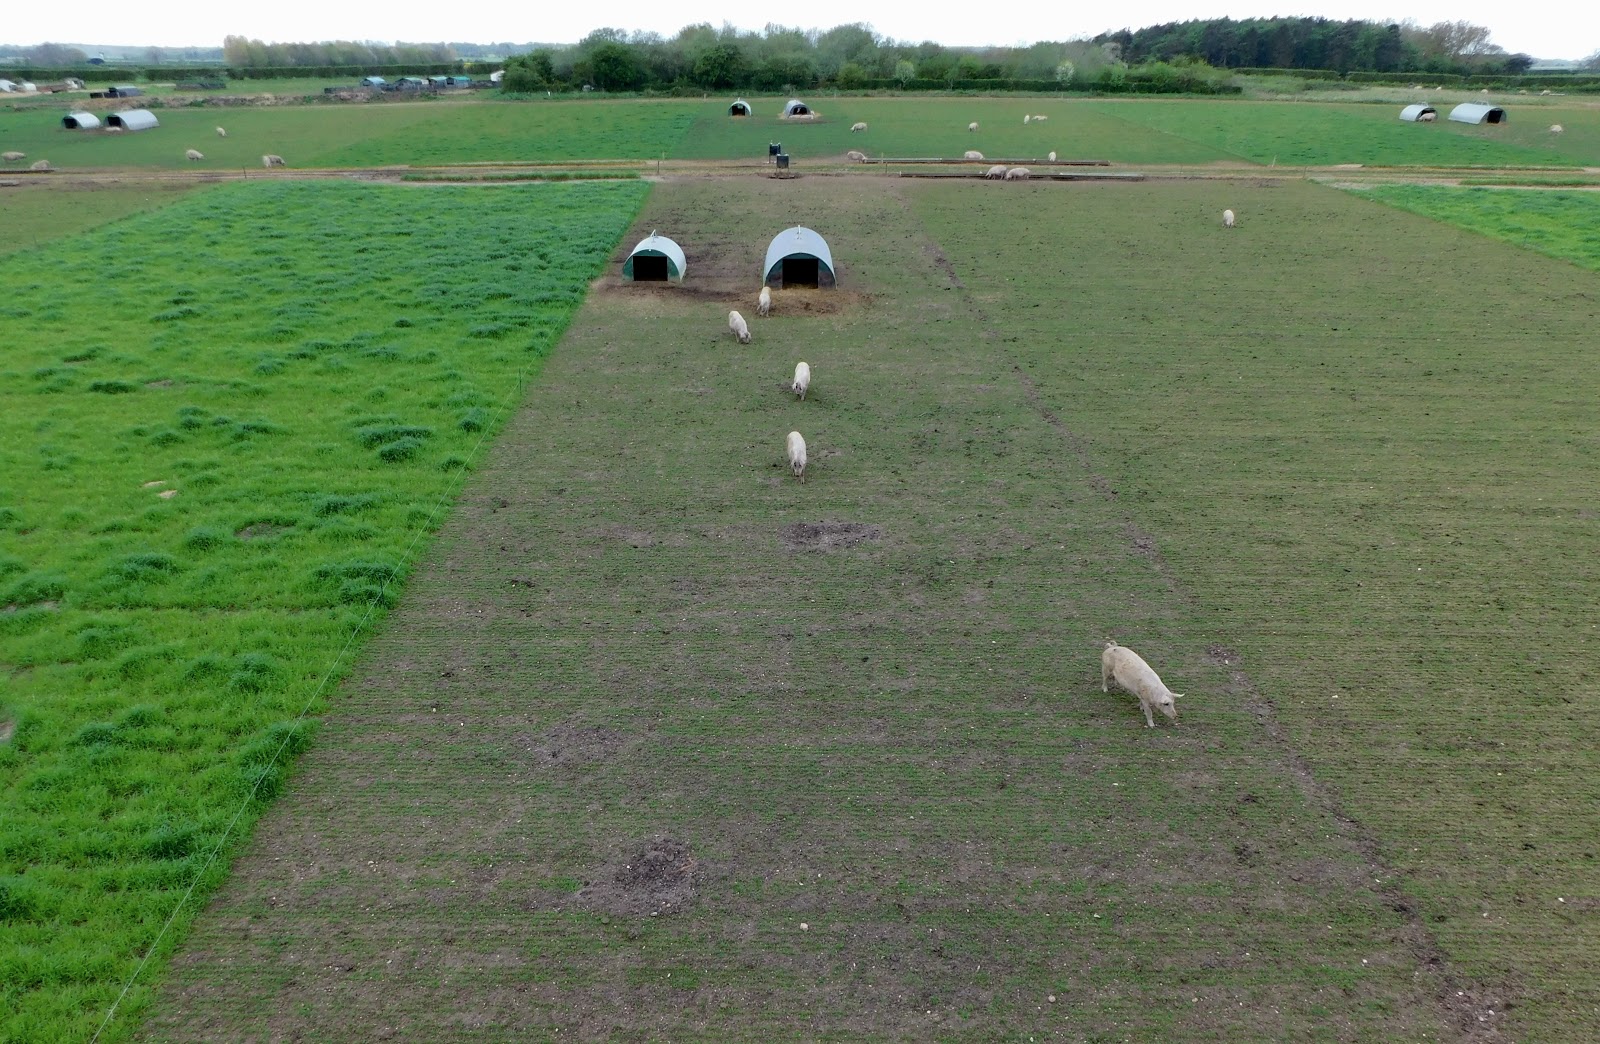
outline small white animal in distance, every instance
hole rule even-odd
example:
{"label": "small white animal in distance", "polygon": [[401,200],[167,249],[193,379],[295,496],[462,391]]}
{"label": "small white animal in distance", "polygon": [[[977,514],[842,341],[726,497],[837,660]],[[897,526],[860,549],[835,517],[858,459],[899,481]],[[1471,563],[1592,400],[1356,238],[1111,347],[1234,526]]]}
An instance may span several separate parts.
{"label": "small white animal in distance", "polygon": [[855,162],[865,162],[868,158],[865,153],[854,150],[846,152],[846,158]]}
{"label": "small white animal in distance", "polygon": [[746,344],[750,343],[751,337],[747,323],[743,316],[736,310],[731,310],[728,316],[728,327],[740,343]]}
{"label": "small white animal in distance", "polygon": [[1006,173],[1007,168],[1002,164],[998,164],[990,167],[984,175],[986,179],[995,180],[1003,179]]}
{"label": "small white animal in distance", "polygon": [[1041,114],[1037,115],[1033,115],[1031,119],[1035,122],[1040,122],[1047,121],[1049,117],[1046,115]]}
{"label": "small white animal in distance", "polygon": [[227,133],[224,127],[218,126],[215,129],[217,136],[221,138],[227,138]]}
{"label": "small white animal in distance", "polygon": [[263,166],[267,168],[286,166],[284,159],[281,156],[273,154],[267,154],[262,156]]}
{"label": "small white animal in distance", "polygon": [[757,309],[759,315],[763,317],[769,317],[772,305],[772,296],[769,287],[763,286],[760,291],[758,296]]}
{"label": "small white animal in distance", "polygon": [[1564,127],[1560,124],[1552,124],[1549,128],[1549,133],[1554,134],[1562,134],[1564,131]]}
{"label": "small white animal in distance", "polygon": [[969,160],[983,160],[984,158],[983,154],[979,151],[975,150],[967,150],[964,154],[964,159]]}
{"label": "small white animal in distance", "polygon": [[1024,115],[1023,120],[1024,125],[1028,125],[1033,118],[1031,115]]}
{"label": "small white animal in distance", "polygon": [[1155,727],[1152,711],[1157,709],[1170,720],[1177,721],[1178,715],[1174,701],[1184,695],[1171,692],[1145,660],[1132,650],[1111,641],[1107,643],[1102,655],[1102,692],[1109,692],[1108,683],[1113,680],[1123,689],[1137,696],[1149,727]]}
{"label": "small white animal in distance", "polygon": [[797,363],[791,385],[791,389],[800,400],[804,400],[811,380],[811,371],[808,363],[802,361]]}
{"label": "small white animal in distance", "polygon": [[196,161],[200,161],[204,159],[203,154],[196,149],[190,148],[185,153],[186,159],[192,162]]}
{"label": "small white animal in distance", "polygon": [[805,440],[798,431],[791,431],[788,435],[786,441],[786,455],[792,474],[802,483],[806,482],[804,474],[807,461],[807,448]]}
{"label": "small white animal in distance", "polygon": [[969,132],[976,132],[979,128],[979,123],[975,121],[970,123],[967,128]]}
{"label": "small white animal in distance", "polygon": [[864,122],[855,122],[850,129],[852,133],[857,132],[865,132],[868,128],[868,124]]}
{"label": "small white animal in distance", "polygon": [[1230,209],[1224,209],[1222,216],[1222,222],[1225,228],[1231,228],[1235,227],[1236,221],[1235,213]]}
{"label": "small white animal in distance", "polygon": [[1057,153],[1054,151],[1049,152],[1047,157],[1050,162],[1055,162],[1057,159]]}
{"label": "small white animal in distance", "polygon": [[1031,175],[1031,170],[1026,167],[1015,167],[1007,170],[1005,176],[1005,180],[1027,180]]}

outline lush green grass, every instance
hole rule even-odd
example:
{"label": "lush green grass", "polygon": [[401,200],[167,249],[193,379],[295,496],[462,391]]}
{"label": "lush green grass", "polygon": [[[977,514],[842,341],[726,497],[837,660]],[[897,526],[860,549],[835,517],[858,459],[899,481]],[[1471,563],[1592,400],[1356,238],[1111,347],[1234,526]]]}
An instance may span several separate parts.
{"label": "lush green grass", "polygon": [[[1511,123],[1497,127],[1403,124],[1390,105],[1194,100],[913,97],[812,97],[822,116],[813,123],[778,119],[783,97],[751,97],[756,116],[738,119],[726,116],[729,100],[502,100],[477,97],[393,103],[159,109],[160,129],[124,136],[64,131],[54,108],[0,113],[0,146],[51,159],[57,167],[255,168],[262,153],[279,153],[294,167],[675,158],[752,159],[766,157],[768,141],[781,141],[798,163],[859,149],[873,156],[957,156],[970,148],[998,158],[1035,159],[1055,150],[1062,158],[1104,159],[1121,164],[1177,164],[1237,160],[1284,165],[1329,164],[1475,166],[1600,164],[1600,113],[1588,110],[1512,106]],[[1048,123],[1023,125],[1023,114],[1046,114]],[[192,146],[207,156],[193,165],[183,155]],[[1551,122],[1563,122],[1566,135],[1547,134]],[[870,124],[865,134],[848,130],[857,120]],[[215,138],[215,125],[227,127],[228,139]]]}
{"label": "lush green grass", "polygon": [[[1233,186],[942,186],[864,178],[743,179],[658,184],[633,232],[670,228],[690,253],[689,280],[669,290],[601,283],[481,471],[362,672],[350,680],[290,799],[263,825],[260,847],[205,922],[152,1014],[153,1039],[200,1040],[248,1035],[354,1037],[377,1025],[413,1039],[1285,1040],[1437,1040],[1455,1026],[1436,999],[1453,982],[1406,941],[1405,893],[1376,881],[1358,831],[1302,790],[1291,750],[1263,729],[1221,646],[1242,647],[1288,718],[1322,706],[1272,674],[1262,640],[1306,581],[1298,571],[1216,602],[1233,571],[1256,577],[1255,545],[1231,545],[1204,511],[1227,484],[1156,487],[1148,469],[1251,420],[1240,395],[1293,415],[1268,383],[1301,357],[1249,364],[1224,350],[1288,353],[1362,298],[1341,280],[1379,266],[1388,241],[1370,226],[1328,250],[1306,230],[1353,209],[1381,224],[1394,214],[1316,188],[1250,189],[1232,203],[1274,233],[1264,246],[1247,223],[1226,236],[1215,219]],[[843,276],[836,293],[784,291],[745,349],[725,334],[725,310],[749,300],[769,230],[796,220],[826,234]],[[1132,696],[1100,693],[1098,654],[1108,636],[1141,648],[1187,698],[1179,725],[1146,730]],[[788,527],[826,522],[879,527],[875,538],[825,553],[786,546]],[[640,857],[663,836],[681,844],[662,876],[691,875],[689,894],[655,894]],[[799,485],[779,465],[791,427],[810,440],[810,481]],[[812,392],[802,404],[780,386],[801,357],[813,365]],[[1425,729],[1436,706],[1413,699],[1403,727]],[[1267,417],[1245,463],[1285,434]],[[1391,350],[1413,329],[1391,320],[1379,335]],[[1366,385],[1367,356],[1331,380]],[[1191,388],[1215,414],[1174,407]],[[1260,527],[1313,523],[1278,512]],[[1234,297],[1253,325],[1230,325]],[[1152,548],[1137,527],[1162,526]]]}
{"label": "lush green grass", "polygon": [[1600,162],[1600,114],[1582,113],[1579,132],[1558,136],[1547,134],[1548,124],[1579,115],[1579,111],[1542,108],[1525,112],[1511,105],[1508,123],[1497,126],[1471,126],[1447,121],[1448,107],[1441,106],[1439,123],[1411,124],[1398,119],[1399,106],[1349,104],[1137,99],[1082,103],[1133,128],[1158,131],[1258,163],[1290,166],[1352,163],[1387,166],[1570,166]]}
{"label": "lush green grass", "polygon": [[[874,156],[921,157],[958,157],[973,148],[990,157],[1040,159],[1053,150],[1063,159],[1103,159],[1118,163],[1205,163],[1229,157],[1217,148],[1162,131],[1138,128],[1077,101],[1048,98],[839,97],[813,99],[822,116],[814,122],[783,120],[777,114],[786,98],[752,98],[753,117],[729,118],[726,101],[698,109],[696,122],[676,155],[686,158],[766,157],[768,141],[780,141],[799,165],[818,157],[840,157],[852,148]],[[1047,114],[1048,122],[1023,125],[1023,115]],[[869,123],[867,132],[852,133],[849,128],[857,121]],[[969,122],[980,124],[978,132],[967,132]]]}
{"label": "lush green grass", "polygon": [[[365,631],[391,603],[467,470],[567,321],[644,194],[637,183],[478,188],[238,183],[0,262],[6,344],[0,352],[0,726],[0,750],[0,1040],[82,1040],[92,1032],[189,886],[199,884],[156,953],[169,951],[311,734],[304,712],[318,713]],[[136,1012],[148,995],[148,974],[126,1002]],[[222,860],[211,861],[232,826]]]}
{"label": "lush green grass", "polygon": [[1462,189],[1445,187],[1393,185],[1361,190],[1362,193],[1404,210],[1431,217],[1595,270],[1600,271],[1600,195],[1593,192],[1523,191],[1512,189]]}
{"label": "lush green grass", "polygon": [[95,186],[91,189],[69,187],[51,179],[32,178],[22,185],[0,190],[0,255],[36,246],[48,241],[170,203],[196,187],[192,185],[152,182],[136,185]]}

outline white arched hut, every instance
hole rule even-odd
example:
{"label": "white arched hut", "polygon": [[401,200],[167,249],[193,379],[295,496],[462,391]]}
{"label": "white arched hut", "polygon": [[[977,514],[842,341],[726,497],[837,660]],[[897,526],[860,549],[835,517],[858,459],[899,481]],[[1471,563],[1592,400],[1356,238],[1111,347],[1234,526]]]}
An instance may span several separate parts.
{"label": "white arched hut", "polygon": [[783,118],[803,117],[808,118],[814,115],[808,105],[799,99],[791,99],[785,104],[782,114]]}
{"label": "white arched hut", "polygon": [[134,109],[118,113],[113,113],[108,116],[106,121],[109,126],[121,128],[126,131],[136,131],[154,128],[159,126],[158,120],[149,110],[141,109]]}
{"label": "white arched hut", "polygon": [[1473,124],[1501,124],[1506,122],[1506,114],[1503,108],[1483,103],[1463,103],[1454,107],[1447,118],[1452,121]]}
{"label": "white arched hut", "polygon": [[764,265],[763,283],[777,289],[804,286],[827,288],[836,286],[835,270],[829,247],[817,232],[800,225],[775,235],[768,248]]}
{"label": "white arched hut", "polygon": [[682,282],[686,269],[685,253],[675,242],[652,231],[651,235],[638,243],[623,264],[622,276],[625,281],[659,281]]}
{"label": "white arched hut", "polygon": [[1403,107],[1399,117],[1402,121],[1414,122],[1422,121],[1424,115],[1431,114],[1436,117],[1437,111],[1434,107],[1421,104],[1413,104]]}
{"label": "white arched hut", "polygon": [[69,112],[62,120],[63,128],[70,129],[92,130],[100,128],[101,122],[97,116],[87,112]]}
{"label": "white arched hut", "polygon": [[748,102],[741,98],[736,100],[729,106],[729,115],[733,117],[746,117],[752,114],[751,106]]}

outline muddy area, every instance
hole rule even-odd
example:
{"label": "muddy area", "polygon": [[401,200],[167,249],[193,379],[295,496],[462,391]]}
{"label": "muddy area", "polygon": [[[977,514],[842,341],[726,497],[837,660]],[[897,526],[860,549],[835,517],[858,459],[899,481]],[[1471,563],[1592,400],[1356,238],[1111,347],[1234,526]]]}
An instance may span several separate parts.
{"label": "muddy area", "polygon": [[869,524],[840,521],[823,521],[819,522],[798,522],[785,526],[781,532],[781,539],[786,550],[794,552],[829,552],[880,539],[883,534],[881,527]]}
{"label": "muddy area", "polygon": [[671,913],[683,909],[691,901],[698,862],[687,844],[669,837],[658,836],[629,854],[623,861],[606,867],[577,893],[577,900],[586,907],[619,916],[639,916]]}

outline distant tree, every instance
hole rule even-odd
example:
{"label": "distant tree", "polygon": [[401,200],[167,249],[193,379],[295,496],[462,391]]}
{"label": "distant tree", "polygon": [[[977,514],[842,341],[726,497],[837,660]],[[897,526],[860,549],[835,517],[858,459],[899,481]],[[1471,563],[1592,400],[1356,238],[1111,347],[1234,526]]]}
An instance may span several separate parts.
{"label": "distant tree", "polygon": [[525,93],[548,89],[555,81],[555,76],[552,55],[548,50],[538,50],[525,55],[516,56],[507,60],[501,86],[506,91]]}
{"label": "distant tree", "polygon": [[902,87],[911,80],[915,78],[917,73],[916,65],[910,60],[902,58],[895,63],[894,78]]}
{"label": "distant tree", "polygon": [[165,58],[165,52],[162,47],[152,46],[146,49],[145,55],[146,61],[152,65],[159,65],[163,63]]}
{"label": "distant tree", "polygon": [[634,49],[626,44],[608,42],[595,47],[588,55],[591,81],[596,88],[603,90],[622,91],[636,89],[644,83],[644,73]]}
{"label": "distant tree", "polygon": [[28,64],[46,66],[73,66],[86,64],[89,56],[80,49],[56,43],[43,43],[23,50],[22,54]]}
{"label": "distant tree", "polygon": [[743,81],[745,72],[745,58],[739,47],[730,43],[717,43],[705,49],[694,63],[691,78],[698,85],[714,89],[724,89],[734,87]]}
{"label": "distant tree", "polygon": [[1597,50],[1580,63],[1580,68],[1586,71],[1600,71],[1600,50]]}
{"label": "distant tree", "polygon": [[848,90],[859,89],[865,86],[868,78],[868,72],[862,65],[854,61],[847,61],[840,69],[834,81],[839,88]]}

